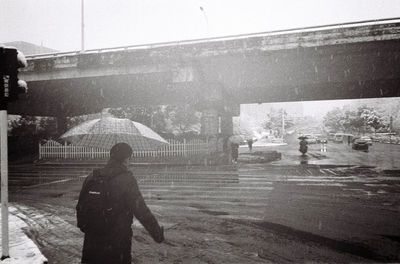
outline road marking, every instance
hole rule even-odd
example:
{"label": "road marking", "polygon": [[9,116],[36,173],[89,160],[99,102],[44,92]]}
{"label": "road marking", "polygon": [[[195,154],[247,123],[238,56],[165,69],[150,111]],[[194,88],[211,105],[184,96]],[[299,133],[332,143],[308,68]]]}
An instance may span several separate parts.
{"label": "road marking", "polygon": [[68,178],[70,179],[66,179],[54,181],[46,183],[39,184],[27,186],[23,186],[22,188],[26,189],[33,188],[41,186],[50,185],[52,184],[63,183],[74,180],[75,179]]}

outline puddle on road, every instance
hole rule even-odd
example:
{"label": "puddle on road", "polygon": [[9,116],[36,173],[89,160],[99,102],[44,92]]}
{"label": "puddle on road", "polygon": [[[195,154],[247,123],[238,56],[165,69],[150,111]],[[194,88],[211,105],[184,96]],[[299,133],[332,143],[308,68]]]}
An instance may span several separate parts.
{"label": "puddle on road", "polygon": [[199,212],[207,214],[216,216],[223,215],[229,215],[229,213],[223,211],[219,211],[209,210],[201,209],[203,210],[199,210]]}
{"label": "puddle on road", "polygon": [[341,182],[354,182],[354,180],[352,179],[334,179],[330,177],[329,178],[321,177],[309,177],[305,178],[292,178],[286,179],[286,181],[291,182],[312,182],[331,183],[340,181]]}
{"label": "puddle on road", "polygon": [[376,195],[378,195],[370,191],[367,191],[363,189],[349,189],[345,188],[342,190],[346,191],[350,191],[361,192],[368,196]]}
{"label": "puddle on road", "polygon": [[255,221],[259,221],[263,220],[263,217],[257,217],[246,215],[223,215],[219,217],[222,218],[227,219],[242,220]]}
{"label": "puddle on road", "polygon": [[296,185],[301,186],[335,186],[340,187],[347,186],[347,185],[339,183],[299,183]]}

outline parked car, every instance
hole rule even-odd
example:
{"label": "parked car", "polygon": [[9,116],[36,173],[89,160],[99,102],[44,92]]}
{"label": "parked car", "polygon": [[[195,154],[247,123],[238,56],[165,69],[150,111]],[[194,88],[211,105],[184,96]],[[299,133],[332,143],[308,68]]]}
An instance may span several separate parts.
{"label": "parked car", "polygon": [[373,141],[372,142],[372,138],[368,136],[363,136],[359,139],[365,140],[367,143],[367,144],[371,146]]}
{"label": "parked car", "polygon": [[361,138],[354,138],[352,142],[352,149],[357,150],[368,150],[369,146],[368,142],[365,140]]}

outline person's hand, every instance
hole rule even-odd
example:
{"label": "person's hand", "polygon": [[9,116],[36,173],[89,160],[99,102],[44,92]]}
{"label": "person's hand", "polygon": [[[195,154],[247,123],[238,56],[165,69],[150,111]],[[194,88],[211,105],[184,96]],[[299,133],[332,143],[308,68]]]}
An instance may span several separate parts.
{"label": "person's hand", "polygon": [[164,227],[162,226],[161,225],[159,234],[155,237],[154,236],[154,240],[158,243],[162,243],[165,239],[164,234]]}

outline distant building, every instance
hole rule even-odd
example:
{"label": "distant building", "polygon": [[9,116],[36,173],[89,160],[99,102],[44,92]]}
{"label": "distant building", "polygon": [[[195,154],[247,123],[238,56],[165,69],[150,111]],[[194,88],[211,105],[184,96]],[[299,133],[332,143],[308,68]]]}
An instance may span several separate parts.
{"label": "distant building", "polygon": [[274,103],[252,104],[244,104],[240,105],[240,111],[241,115],[246,119],[250,118],[256,124],[261,125],[266,120],[266,116],[272,109],[276,111],[283,109],[286,113],[288,117],[294,121],[300,119],[304,118],[304,111],[303,102],[281,102],[279,103]]}
{"label": "distant building", "polygon": [[59,51],[49,48],[42,46],[37,45],[35,44],[22,41],[13,41],[15,42],[0,43],[3,45],[17,48],[19,50],[25,55],[34,55],[48,53],[54,53],[59,52]]}

